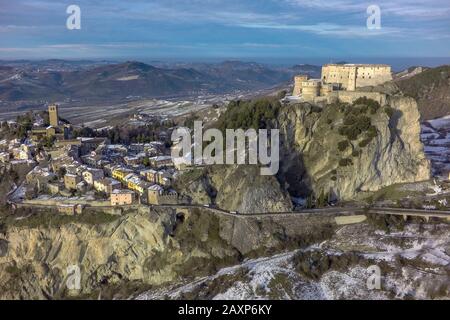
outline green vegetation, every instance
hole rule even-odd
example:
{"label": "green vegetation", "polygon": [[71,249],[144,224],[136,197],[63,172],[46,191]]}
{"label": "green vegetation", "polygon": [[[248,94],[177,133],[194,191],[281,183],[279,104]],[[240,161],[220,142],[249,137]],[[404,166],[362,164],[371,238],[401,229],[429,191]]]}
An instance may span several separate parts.
{"label": "green vegetation", "polygon": [[358,144],[360,148],[363,148],[367,146],[372,140],[373,139],[368,139],[368,138],[363,140]]}
{"label": "green vegetation", "polygon": [[248,101],[234,101],[229,104],[226,112],[219,118],[218,127],[223,132],[227,129],[237,129],[241,128],[245,130],[250,128],[257,129],[271,129],[275,127],[275,121],[279,113],[281,106],[280,102],[278,100],[268,97],[270,98],[264,98]]}
{"label": "green vegetation", "polygon": [[354,164],[353,163],[352,159],[348,158],[344,158],[339,161],[339,166],[344,167],[350,166]]}
{"label": "green vegetation", "polygon": [[391,108],[393,107],[387,106],[384,108],[384,112],[389,116],[387,117],[392,118],[394,114],[395,110],[396,109]]}
{"label": "green vegetation", "polygon": [[338,150],[342,152],[346,150],[346,149],[350,147],[350,143],[346,140],[345,140],[338,142]]}
{"label": "green vegetation", "polygon": [[[371,123],[372,121],[370,115],[375,115],[380,108],[380,104],[376,101],[363,97],[356,100],[350,108],[341,108],[344,114],[343,125],[338,129],[339,134],[346,136],[348,140],[353,141],[358,140],[362,135],[364,139],[358,143],[359,147],[362,148],[366,147],[372,140],[378,136],[377,128]],[[338,145],[339,151],[344,151],[346,148],[344,143]],[[360,153],[355,153],[351,154],[355,157],[359,156]],[[343,160],[342,164],[344,164]]]}
{"label": "green vegetation", "polygon": [[376,101],[372,99],[370,99],[366,97],[363,97],[359,98],[353,102],[353,106],[366,106],[371,114],[376,114],[377,110],[381,107],[379,103]]}
{"label": "green vegetation", "polygon": [[371,119],[365,115],[354,115],[353,113],[349,113],[344,119],[344,125],[339,129],[339,133],[344,136],[346,136],[349,140],[354,141],[352,140],[357,140],[360,134],[366,131],[370,128],[371,124]]}
{"label": "green vegetation", "polygon": [[356,158],[357,157],[358,157],[362,154],[362,150],[355,150],[352,152],[352,156]]}

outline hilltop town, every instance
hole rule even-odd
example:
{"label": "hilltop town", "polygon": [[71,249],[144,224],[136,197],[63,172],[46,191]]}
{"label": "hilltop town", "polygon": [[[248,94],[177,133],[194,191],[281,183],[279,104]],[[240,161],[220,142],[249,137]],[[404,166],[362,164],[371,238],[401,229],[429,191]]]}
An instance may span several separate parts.
{"label": "hilltop town", "polygon": [[[324,142],[321,129],[305,128],[306,132],[315,132],[308,139],[320,139],[323,150],[313,148],[302,155],[304,164],[289,160],[298,141],[291,141],[282,149],[284,165],[274,182],[262,182],[264,186],[255,185],[231,201],[223,201],[230,193],[220,194],[221,188],[216,178],[204,177],[202,172],[191,174],[195,179],[180,189],[175,187],[177,178],[191,169],[170,157],[172,142],[169,137],[176,124],[162,132],[137,131],[135,139],[120,139],[121,133],[113,130],[112,126],[98,129],[73,125],[59,115],[59,105],[50,104],[45,112],[30,112],[12,121],[2,123],[1,132],[5,139],[0,142],[0,160],[7,172],[25,172],[26,176],[13,185],[7,196],[7,201],[15,208],[55,208],[61,213],[70,215],[79,214],[86,208],[120,210],[135,205],[164,205],[195,204],[208,206],[215,204],[231,212],[260,212],[261,208],[267,211],[289,211],[293,204],[297,208],[320,206],[337,201],[353,199],[361,191],[375,191],[392,184],[428,180],[430,169],[419,140],[420,126],[417,120],[408,129],[411,135],[390,137],[386,129],[395,113],[394,104],[398,110],[408,110],[407,114],[414,122],[417,112],[409,100],[370,89],[392,79],[391,67],[387,65],[334,64],[323,66],[321,79],[310,79],[308,75],[299,75],[294,78],[293,96],[277,96],[271,100],[256,102],[262,110],[254,110],[245,116],[246,105],[239,101],[230,105],[219,121],[219,126],[243,128],[248,121],[261,123],[260,119],[246,119],[264,112],[265,121],[278,121],[284,140],[298,139],[283,131],[284,123],[298,122],[298,116],[306,120],[300,125],[309,126],[307,119],[317,113],[316,128],[323,121],[325,126],[331,126]],[[361,161],[360,167],[372,163],[363,159],[374,159],[384,152],[378,141],[375,149],[369,146],[381,136],[386,149],[399,148],[405,144],[410,147],[401,154],[405,163],[391,161],[391,153],[384,155],[387,160],[373,167],[369,166],[358,175],[345,171]],[[275,195],[269,199],[262,194],[258,205],[245,206],[245,193],[266,188],[270,184]],[[144,114],[134,114],[128,123],[142,127],[152,126],[154,119]],[[310,181],[299,175],[298,166],[305,166],[311,172],[321,172]],[[329,154],[325,162],[307,160],[314,157],[316,152]],[[235,122],[233,113],[239,108],[242,124]],[[309,113],[310,105],[321,108],[319,112]],[[384,174],[392,169],[396,168],[394,174]],[[214,165],[209,173],[214,177]],[[321,200],[322,194],[326,195],[327,201]],[[307,203],[306,198],[313,198],[312,203]],[[239,172],[231,168],[229,172]],[[226,122],[228,116],[232,121]],[[408,173],[413,169],[415,174]]]}
{"label": "hilltop town", "polygon": [[[27,114],[27,121],[32,123],[31,128],[25,133],[23,138],[5,139],[0,142],[0,162],[11,171],[23,170],[28,172],[23,182],[15,186],[9,195],[9,202],[15,207],[55,206],[60,213],[69,214],[81,213],[86,206],[103,207],[128,206],[139,203],[152,205],[173,204],[183,201],[172,187],[173,178],[178,171],[168,153],[170,149],[166,142],[158,140],[144,143],[112,144],[107,137],[74,137],[76,129],[68,122],[60,118],[57,105],[48,105],[48,122],[38,113]],[[4,131],[18,130],[25,124],[12,121],[1,124]]]}

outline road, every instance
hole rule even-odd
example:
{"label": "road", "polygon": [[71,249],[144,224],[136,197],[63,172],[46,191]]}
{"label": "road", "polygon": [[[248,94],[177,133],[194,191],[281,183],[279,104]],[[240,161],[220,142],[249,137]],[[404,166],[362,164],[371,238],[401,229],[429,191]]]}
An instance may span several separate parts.
{"label": "road", "polygon": [[209,207],[198,205],[158,205],[160,206],[153,205],[154,208],[166,208],[170,207],[175,209],[178,208],[200,208],[219,214],[227,216],[240,217],[283,217],[314,214],[330,214],[353,215],[372,213],[377,214],[386,215],[409,216],[428,218],[445,218],[450,220],[450,211],[431,210],[382,207],[361,208],[351,207],[334,207],[315,209],[307,209],[298,211],[282,212],[254,213],[250,213],[240,214],[217,208]]}

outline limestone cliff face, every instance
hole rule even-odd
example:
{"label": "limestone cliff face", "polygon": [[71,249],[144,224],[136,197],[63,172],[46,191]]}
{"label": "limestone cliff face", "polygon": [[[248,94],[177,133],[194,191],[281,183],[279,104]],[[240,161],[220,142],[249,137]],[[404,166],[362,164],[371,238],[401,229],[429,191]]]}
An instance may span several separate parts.
{"label": "limestone cliff face", "polygon": [[275,176],[261,176],[259,166],[235,166],[226,168],[224,167],[217,171],[215,170],[212,176],[211,180],[217,191],[216,203],[222,208],[232,211],[237,211],[241,213],[286,212],[292,210],[292,205],[289,196],[281,190],[280,185]]}
{"label": "limestone cliff face", "polygon": [[[101,281],[116,283],[124,276],[129,280],[145,278],[151,274],[145,272],[146,259],[153,256],[157,251],[165,248],[168,244],[167,234],[163,228],[162,222],[154,223],[138,214],[131,214],[110,224],[93,227],[81,224],[71,224],[58,228],[11,228],[7,233],[3,241],[8,243],[7,252],[0,260],[0,286],[2,290],[1,298],[24,298],[43,299],[67,294],[65,283],[66,271],[69,266],[76,265],[80,267],[82,293],[87,293]],[[156,283],[168,275],[156,273],[151,276]]]}
{"label": "limestone cliff face", "polygon": [[220,165],[208,167],[205,171],[204,175],[196,180],[186,184],[182,189],[183,194],[190,197],[195,204],[208,204],[214,200],[218,207],[226,210],[244,213],[285,212],[292,210],[292,204],[288,194],[283,191],[275,176],[264,176],[260,175],[260,168],[255,165]]}
{"label": "limestone cliff face", "polygon": [[[312,193],[317,196],[322,192],[326,193],[330,192],[339,199],[351,199],[361,191],[375,191],[392,184],[428,180],[430,176],[430,166],[423,152],[423,147],[420,141],[420,128],[418,107],[414,99],[401,96],[388,96],[388,104],[394,109],[390,117],[383,107],[374,114],[369,114],[372,124],[376,129],[376,136],[367,145],[360,147],[363,137],[349,142],[349,147],[344,150],[338,149],[338,143],[347,139],[338,130],[343,124],[343,115],[346,111],[335,105],[329,105],[321,109],[305,104],[290,105],[285,107],[279,118],[280,134],[282,140],[281,163],[279,177],[292,195],[301,196],[306,196]],[[342,159],[348,159],[351,163],[342,165]]]}
{"label": "limestone cliff face", "polygon": [[[80,223],[72,223],[58,227],[9,227],[5,234],[0,234],[0,299],[55,299],[76,296],[95,299],[101,294],[102,299],[119,298],[127,298],[137,291],[165,284],[172,284],[185,279],[191,280],[214,273],[222,267],[238,264],[245,257],[257,252],[262,255],[288,249],[301,243],[306,244],[321,241],[331,235],[333,217],[306,216],[290,219],[285,217],[264,219],[218,216],[201,209],[183,210],[161,209],[157,211],[143,209],[129,213],[112,222],[93,226]],[[80,270],[80,291],[71,291],[66,288],[67,268],[76,264]]]}

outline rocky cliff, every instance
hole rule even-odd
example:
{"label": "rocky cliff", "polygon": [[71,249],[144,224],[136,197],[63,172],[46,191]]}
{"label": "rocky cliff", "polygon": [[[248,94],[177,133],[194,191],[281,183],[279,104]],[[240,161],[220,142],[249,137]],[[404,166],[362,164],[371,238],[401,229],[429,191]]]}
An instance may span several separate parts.
{"label": "rocky cliff", "polygon": [[292,204],[289,196],[281,187],[275,176],[264,176],[260,175],[260,167],[253,165],[238,165],[234,166],[222,165],[220,166],[213,166],[202,169],[199,174],[188,175],[187,179],[180,179],[181,183],[178,187],[182,194],[191,198],[195,204],[201,204],[199,205],[214,203],[221,208],[230,211],[236,211],[243,213],[286,212],[292,210]]}
{"label": "rocky cliff", "polygon": [[339,199],[348,200],[360,192],[373,191],[392,184],[428,180],[430,176],[430,166],[425,157],[420,139],[420,116],[417,105],[414,99],[397,95],[390,95],[387,99],[388,106],[379,106],[369,101],[352,104],[332,104],[321,108],[307,104],[292,104],[285,106],[278,118],[282,142],[281,161],[279,178],[293,196],[302,196],[328,194]]}
{"label": "rocky cliff", "polygon": [[[8,226],[0,235],[0,299],[54,299],[71,297],[96,298],[127,298],[137,292],[196,278],[211,274],[223,267],[239,263],[246,257],[253,257],[295,248],[328,238],[331,234],[333,217],[268,218],[264,219],[218,216],[204,210],[152,210],[141,208],[107,223],[91,225],[75,221],[58,227],[41,225],[26,226],[26,218],[21,222],[21,226]],[[80,290],[72,291],[67,288],[68,270],[72,266],[78,266],[80,271]]]}

